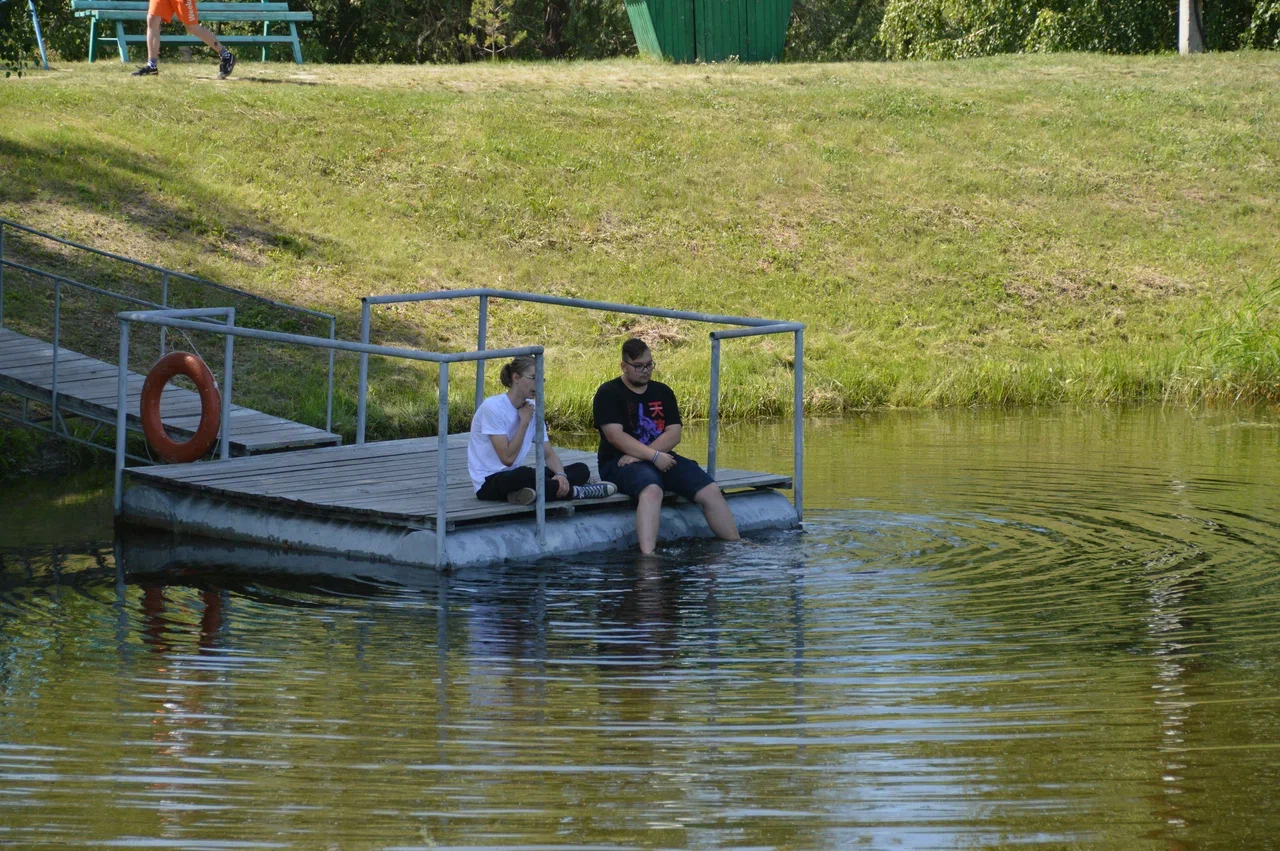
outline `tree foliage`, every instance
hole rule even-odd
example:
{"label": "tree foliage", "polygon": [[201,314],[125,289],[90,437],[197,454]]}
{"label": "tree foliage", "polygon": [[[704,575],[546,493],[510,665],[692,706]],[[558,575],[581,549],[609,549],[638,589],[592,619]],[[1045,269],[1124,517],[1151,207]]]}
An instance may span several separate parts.
{"label": "tree foliage", "polygon": [[29,21],[26,17],[26,8],[11,2],[0,2],[0,69],[6,78],[16,73],[19,77],[32,60],[34,51],[34,35]]}
{"label": "tree foliage", "polygon": [[[1176,0],[796,0],[784,55],[790,61],[834,61],[919,58],[940,59],[1018,52],[1090,51],[1114,53],[1144,53],[1177,49]],[[491,57],[592,59],[636,53],[624,0],[292,0],[294,8],[311,10],[316,20],[301,27],[305,58],[321,62],[456,63]],[[1210,50],[1280,49],[1280,0],[1215,0],[1204,4],[1202,26],[1205,44]],[[47,45],[54,59],[75,60],[86,56],[88,24],[72,15],[69,0],[36,0]],[[0,60],[14,67],[34,46],[24,0],[0,3]],[[221,25],[221,32],[250,32],[249,26]]]}
{"label": "tree foliage", "polygon": [[[1163,0],[887,0],[879,36],[889,58],[943,59],[1017,52],[1083,51],[1126,54],[1166,51],[1177,49],[1177,4]],[[1221,0],[1205,6],[1200,26],[1208,50],[1230,50],[1245,46],[1267,47],[1280,21],[1280,0]]]}
{"label": "tree foliage", "polygon": [[[79,59],[87,55],[88,25],[86,21],[75,18],[70,7],[70,0],[34,0],[47,52],[53,57]],[[38,53],[27,0],[9,0],[0,3],[0,66],[11,70],[38,63]]]}
{"label": "tree foliage", "polygon": [[469,30],[459,36],[460,41],[476,55],[493,60],[513,49],[527,38],[528,32],[524,30],[513,30],[510,21],[511,14],[507,3],[502,0],[473,0],[471,13],[468,19]]}
{"label": "tree foliage", "polygon": [[885,0],[794,0],[793,13],[783,57],[791,61],[841,61],[874,60],[884,58],[884,49],[878,37],[885,9]]}
{"label": "tree foliage", "polygon": [[302,0],[301,4],[317,18],[303,38],[315,44],[309,48],[315,60],[337,62],[453,63],[500,55],[512,58],[597,58],[628,53],[635,50],[622,0],[508,0],[498,3],[488,0]]}

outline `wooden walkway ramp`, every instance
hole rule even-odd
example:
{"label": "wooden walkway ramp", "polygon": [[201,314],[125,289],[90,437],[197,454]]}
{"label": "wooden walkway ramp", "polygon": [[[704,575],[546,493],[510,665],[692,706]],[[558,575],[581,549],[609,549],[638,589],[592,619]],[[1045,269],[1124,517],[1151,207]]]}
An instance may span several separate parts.
{"label": "wooden walkway ramp", "polygon": [[[58,354],[58,409],[60,415],[77,415],[114,425],[116,418],[118,370],[116,366],[60,347]],[[229,418],[230,452],[234,455],[248,455],[291,449],[339,445],[340,435],[232,404]],[[0,389],[45,404],[52,401],[53,345],[0,327]],[[161,410],[166,429],[174,439],[186,439],[194,434],[200,420],[200,401],[197,394],[170,384],[162,395]],[[130,429],[140,431],[139,400],[145,376],[130,372],[127,379],[127,421]]]}
{"label": "wooden walkway ramp", "polygon": [[[303,514],[339,520],[379,523],[413,529],[435,529],[438,456],[436,436],[300,451],[283,454],[183,465],[126,469],[126,478],[160,489],[190,493],[285,514]],[[534,507],[476,500],[466,468],[467,434],[454,434],[448,437],[447,525],[451,527],[534,513]],[[749,471],[720,469],[715,477],[725,491],[767,488],[791,488],[791,477]],[[548,517],[630,502],[628,497],[619,494],[606,499],[547,503]],[[563,463],[586,462],[594,475],[598,472],[595,452],[556,449]]]}

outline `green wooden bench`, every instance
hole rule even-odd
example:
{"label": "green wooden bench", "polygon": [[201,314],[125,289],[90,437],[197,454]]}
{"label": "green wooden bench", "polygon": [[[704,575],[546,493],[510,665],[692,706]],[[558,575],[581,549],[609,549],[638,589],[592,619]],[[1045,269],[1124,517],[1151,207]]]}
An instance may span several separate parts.
{"label": "green wooden bench", "polygon": [[[314,20],[312,13],[307,11],[290,11],[286,2],[201,2],[197,1],[198,16],[202,24],[225,22],[262,22],[262,34],[242,35],[218,35],[219,41],[226,45],[239,44],[262,44],[262,60],[266,61],[270,44],[291,43],[295,62],[302,65],[302,56],[295,23]],[[146,24],[148,3],[143,0],[72,0],[72,8],[76,17],[90,18],[89,62],[95,61],[98,41],[116,41],[122,63],[129,63],[129,44],[146,42],[145,26],[142,34],[125,33],[124,22],[140,21]],[[161,33],[161,43],[202,44],[199,38],[184,33],[179,35]],[[270,35],[269,28],[275,22],[288,23],[289,35]],[[106,24],[115,22],[115,37],[104,35]]]}

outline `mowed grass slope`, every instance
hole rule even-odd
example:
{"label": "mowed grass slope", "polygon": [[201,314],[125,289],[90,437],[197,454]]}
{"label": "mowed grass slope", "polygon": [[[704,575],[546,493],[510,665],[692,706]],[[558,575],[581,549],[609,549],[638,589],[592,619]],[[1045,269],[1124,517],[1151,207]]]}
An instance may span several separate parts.
{"label": "mowed grass slope", "polygon": [[[1280,271],[1280,53],[1190,57],[1045,56],[911,64],[665,66],[638,61],[449,67],[339,67],[241,64],[231,81],[217,83],[211,63],[166,63],[158,79],[132,79],[117,62],[69,66],[0,83],[0,216],[280,299],[341,314],[340,336],[354,337],[360,295],[485,286],[807,322],[806,401],[815,415],[868,407],[1021,403],[1280,399],[1280,359],[1274,285]],[[550,414],[559,423],[586,427],[594,384],[616,372],[618,343],[637,332],[655,344],[660,377],[677,386],[694,416],[707,410],[708,327],[497,302],[491,311],[490,346],[539,342],[548,347]],[[790,401],[790,339],[726,342],[723,412],[731,417],[788,412]],[[374,341],[453,351],[474,347],[476,305],[470,302],[379,311]],[[434,371],[382,366],[373,394],[377,430],[389,434],[426,429],[434,413]],[[236,385],[272,410],[314,410],[317,392],[309,377]],[[342,359],[339,425],[349,431],[354,364]],[[471,372],[458,369],[453,384],[459,418],[470,413]]]}

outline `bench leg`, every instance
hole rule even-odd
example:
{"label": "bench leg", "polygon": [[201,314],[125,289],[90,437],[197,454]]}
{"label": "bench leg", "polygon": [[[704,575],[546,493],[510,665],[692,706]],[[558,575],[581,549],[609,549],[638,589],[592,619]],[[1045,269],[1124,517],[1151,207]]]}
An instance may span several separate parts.
{"label": "bench leg", "polygon": [[289,21],[290,34],[292,38],[292,46],[295,63],[299,65],[303,64],[301,51],[295,24]]}
{"label": "bench leg", "polygon": [[125,37],[125,33],[122,21],[116,21],[117,43],[122,63],[128,64],[129,60],[129,49]]}
{"label": "bench leg", "polygon": [[90,17],[90,29],[88,51],[88,62],[91,63],[95,62],[97,38],[98,34],[97,27],[98,22],[96,17]]}
{"label": "bench leg", "polygon": [[[261,60],[263,63],[268,62],[270,45],[265,43],[264,43],[261,49]],[[262,35],[265,36],[269,35],[270,22],[264,20]]]}

